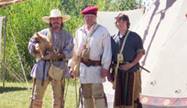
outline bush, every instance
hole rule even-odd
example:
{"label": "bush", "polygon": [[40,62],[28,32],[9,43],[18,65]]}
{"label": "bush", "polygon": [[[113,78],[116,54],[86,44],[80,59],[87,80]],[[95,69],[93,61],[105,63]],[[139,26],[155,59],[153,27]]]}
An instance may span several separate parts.
{"label": "bush", "polygon": [[[62,9],[61,1],[59,0],[48,1],[44,0],[28,0],[21,3],[12,5],[5,8],[0,8],[0,12],[2,16],[7,16],[8,21],[7,22],[7,37],[6,58],[6,68],[8,73],[6,73],[7,78],[5,79],[10,80],[17,80],[21,81],[24,80],[24,74],[22,73],[26,72],[26,76],[29,77],[29,74],[35,60],[31,56],[28,52],[27,46],[30,38],[33,34],[33,33],[38,31],[48,26],[44,23],[42,22],[41,17],[47,15],[49,15],[50,10],[53,8],[60,8]],[[69,22],[70,24],[67,23],[68,27],[67,28],[73,32],[75,25],[77,26],[78,21],[73,21],[73,20]]]}

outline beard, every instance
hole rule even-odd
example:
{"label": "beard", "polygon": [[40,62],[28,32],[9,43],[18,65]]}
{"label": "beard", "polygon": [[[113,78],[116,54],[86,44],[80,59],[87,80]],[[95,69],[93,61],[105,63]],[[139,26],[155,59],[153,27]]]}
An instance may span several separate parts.
{"label": "beard", "polygon": [[62,24],[57,22],[55,23],[50,24],[51,28],[55,30],[60,29],[62,28]]}

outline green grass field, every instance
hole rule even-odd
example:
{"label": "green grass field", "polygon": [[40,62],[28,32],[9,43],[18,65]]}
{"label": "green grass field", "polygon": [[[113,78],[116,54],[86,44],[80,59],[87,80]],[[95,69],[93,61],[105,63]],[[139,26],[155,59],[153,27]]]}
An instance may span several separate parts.
{"label": "green grass field", "polygon": [[[3,83],[1,81],[0,83],[0,108],[28,108],[29,106],[30,100],[32,89],[32,84],[30,81],[29,85],[29,89],[27,88],[27,84],[25,83],[6,82],[5,83],[5,87],[3,87]],[[68,80],[66,80],[66,85],[69,85],[67,90],[67,86],[66,86],[67,92],[67,94],[65,100],[65,108],[75,108],[76,104],[75,85],[75,81],[71,80],[70,80],[67,84]],[[51,108],[52,106],[52,93],[51,86],[50,83],[45,93],[44,101],[43,106],[43,108]],[[79,87],[80,86],[77,86],[77,90]]]}

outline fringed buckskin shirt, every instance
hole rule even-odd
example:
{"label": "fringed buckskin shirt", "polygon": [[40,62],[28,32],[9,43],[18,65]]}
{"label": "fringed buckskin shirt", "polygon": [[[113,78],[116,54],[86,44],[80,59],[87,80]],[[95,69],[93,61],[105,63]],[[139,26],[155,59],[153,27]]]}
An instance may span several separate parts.
{"label": "fringed buckskin shirt", "polygon": [[[61,61],[54,61],[52,62],[54,65],[59,67],[65,70],[64,73],[65,76],[68,76],[68,69],[65,61],[71,58],[72,56],[72,50],[74,45],[73,44],[73,39],[71,35],[71,34],[66,31],[62,29],[60,32],[53,32],[51,33],[52,37],[52,47],[58,51],[60,52],[58,53],[63,53],[65,56],[65,60]],[[49,61],[39,60],[34,65],[31,71],[31,76],[37,79],[42,80],[43,78],[46,79],[47,77],[50,64],[50,62]],[[28,49],[30,54],[34,56],[34,45],[37,43],[36,40],[35,40],[31,38],[28,45]],[[50,28],[48,28],[41,31],[39,32],[44,35],[47,36],[49,29]]]}

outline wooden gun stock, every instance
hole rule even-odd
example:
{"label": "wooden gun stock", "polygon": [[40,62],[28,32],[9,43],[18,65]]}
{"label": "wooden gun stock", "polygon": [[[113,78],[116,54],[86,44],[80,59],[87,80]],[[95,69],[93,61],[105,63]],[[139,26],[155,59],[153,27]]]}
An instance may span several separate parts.
{"label": "wooden gun stock", "polygon": [[116,82],[118,75],[119,62],[119,60],[117,60],[117,63],[115,67],[114,80],[113,85],[113,89],[117,88],[116,87]]}

